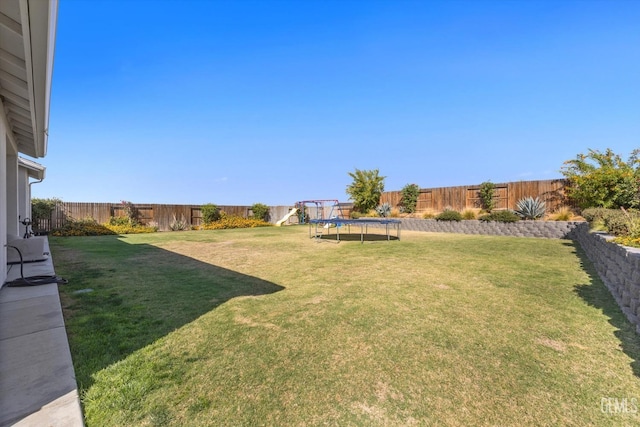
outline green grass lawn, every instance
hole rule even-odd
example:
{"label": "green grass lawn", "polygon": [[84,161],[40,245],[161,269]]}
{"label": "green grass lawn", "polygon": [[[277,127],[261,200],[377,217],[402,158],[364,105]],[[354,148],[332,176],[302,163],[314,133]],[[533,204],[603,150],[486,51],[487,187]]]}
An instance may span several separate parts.
{"label": "green grass lawn", "polygon": [[486,236],[403,232],[400,242],[315,242],[308,237],[307,227],[291,227],[49,239],[57,273],[70,281],[60,290],[73,357],[88,426],[191,426],[432,425],[455,426],[486,425],[634,425],[640,422],[637,408],[640,397],[640,341],[578,247],[572,241]]}

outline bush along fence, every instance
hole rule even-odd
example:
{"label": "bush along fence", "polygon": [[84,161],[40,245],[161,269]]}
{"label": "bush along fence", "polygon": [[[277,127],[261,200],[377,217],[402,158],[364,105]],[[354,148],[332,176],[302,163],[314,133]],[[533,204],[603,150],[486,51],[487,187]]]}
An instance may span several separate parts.
{"label": "bush along fence", "polygon": [[[565,188],[568,183],[566,179],[556,179],[552,180],[524,181],[493,184],[493,209],[516,209],[518,200],[528,197],[538,197],[546,203],[547,211],[551,212],[564,205],[571,206],[565,197]],[[448,207],[457,211],[462,211],[466,209],[482,207],[482,184],[465,186],[430,188],[420,188],[418,194],[415,208],[418,213],[429,211],[442,212]],[[393,208],[400,208],[402,204],[402,191],[390,191],[382,193],[380,204],[387,203]]]}
{"label": "bush along fence", "polygon": [[[129,215],[128,208],[133,211],[137,221],[144,226],[152,224],[160,231],[170,231],[172,223],[176,220],[183,221],[190,226],[194,227],[202,225],[202,205],[135,204],[121,203],[95,203],[57,202],[48,218],[34,218],[33,230],[37,233],[45,233],[61,228],[71,220],[93,219],[100,224],[108,223],[111,218],[125,217]],[[251,206],[240,206],[218,205],[219,209],[228,215],[246,218],[252,216]],[[291,209],[287,206],[269,207],[270,215],[270,221],[274,223],[281,218]]]}

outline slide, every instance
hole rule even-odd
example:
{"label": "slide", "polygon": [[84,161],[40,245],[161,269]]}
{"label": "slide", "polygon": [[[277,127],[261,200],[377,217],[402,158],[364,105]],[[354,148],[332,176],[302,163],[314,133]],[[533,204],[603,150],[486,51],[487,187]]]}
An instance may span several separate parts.
{"label": "slide", "polygon": [[296,214],[298,210],[297,208],[294,208],[280,220],[276,222],[275,226],[280,226],[289,219],[292,215]]}

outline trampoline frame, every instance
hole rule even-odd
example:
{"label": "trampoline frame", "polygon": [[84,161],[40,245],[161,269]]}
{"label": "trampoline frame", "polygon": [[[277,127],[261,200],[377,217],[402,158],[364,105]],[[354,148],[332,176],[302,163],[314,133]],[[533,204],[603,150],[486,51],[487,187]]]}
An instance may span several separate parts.
{"label": "trampoline frame", "polygon": [[[318,233],[318,226],[321,225],[322,227],[327,229],[327,235],[330,235],[331,225],[335,225],[337,237],[337,241],[340,242],[340,227],[346,225],[348,230],[346,234],[351,234],[350,229],[350,225],[360,225],[361,243],[364,243],[364,235],[368,233],[368,226],[372,224],[380,225],[384,225],[387,239],[387,241],[391,241],[390,228],[391,224],[396,231],[397,240],[400,240],[401,232],[401,220],[396,219],[382,218],[352,219],[330,218],[332,219],[313,219],[309,220],[309,237],[318,240],[322,238],[323,233]],[[312,226],[315,225],[315,232],[312,236]]]}

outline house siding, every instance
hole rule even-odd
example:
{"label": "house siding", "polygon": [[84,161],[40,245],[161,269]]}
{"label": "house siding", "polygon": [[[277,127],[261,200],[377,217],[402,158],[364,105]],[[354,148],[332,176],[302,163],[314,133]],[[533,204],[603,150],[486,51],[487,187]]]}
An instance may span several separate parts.
{"label": "house siding", "polygon": [[[4,284],[7,274],[7,250],[6,246],[7,240],[7,154],[7,147],[8,143],[4,117],[0,117],[0,287]],[[4,107],[0,100],[0,114],[4,115]]]}

